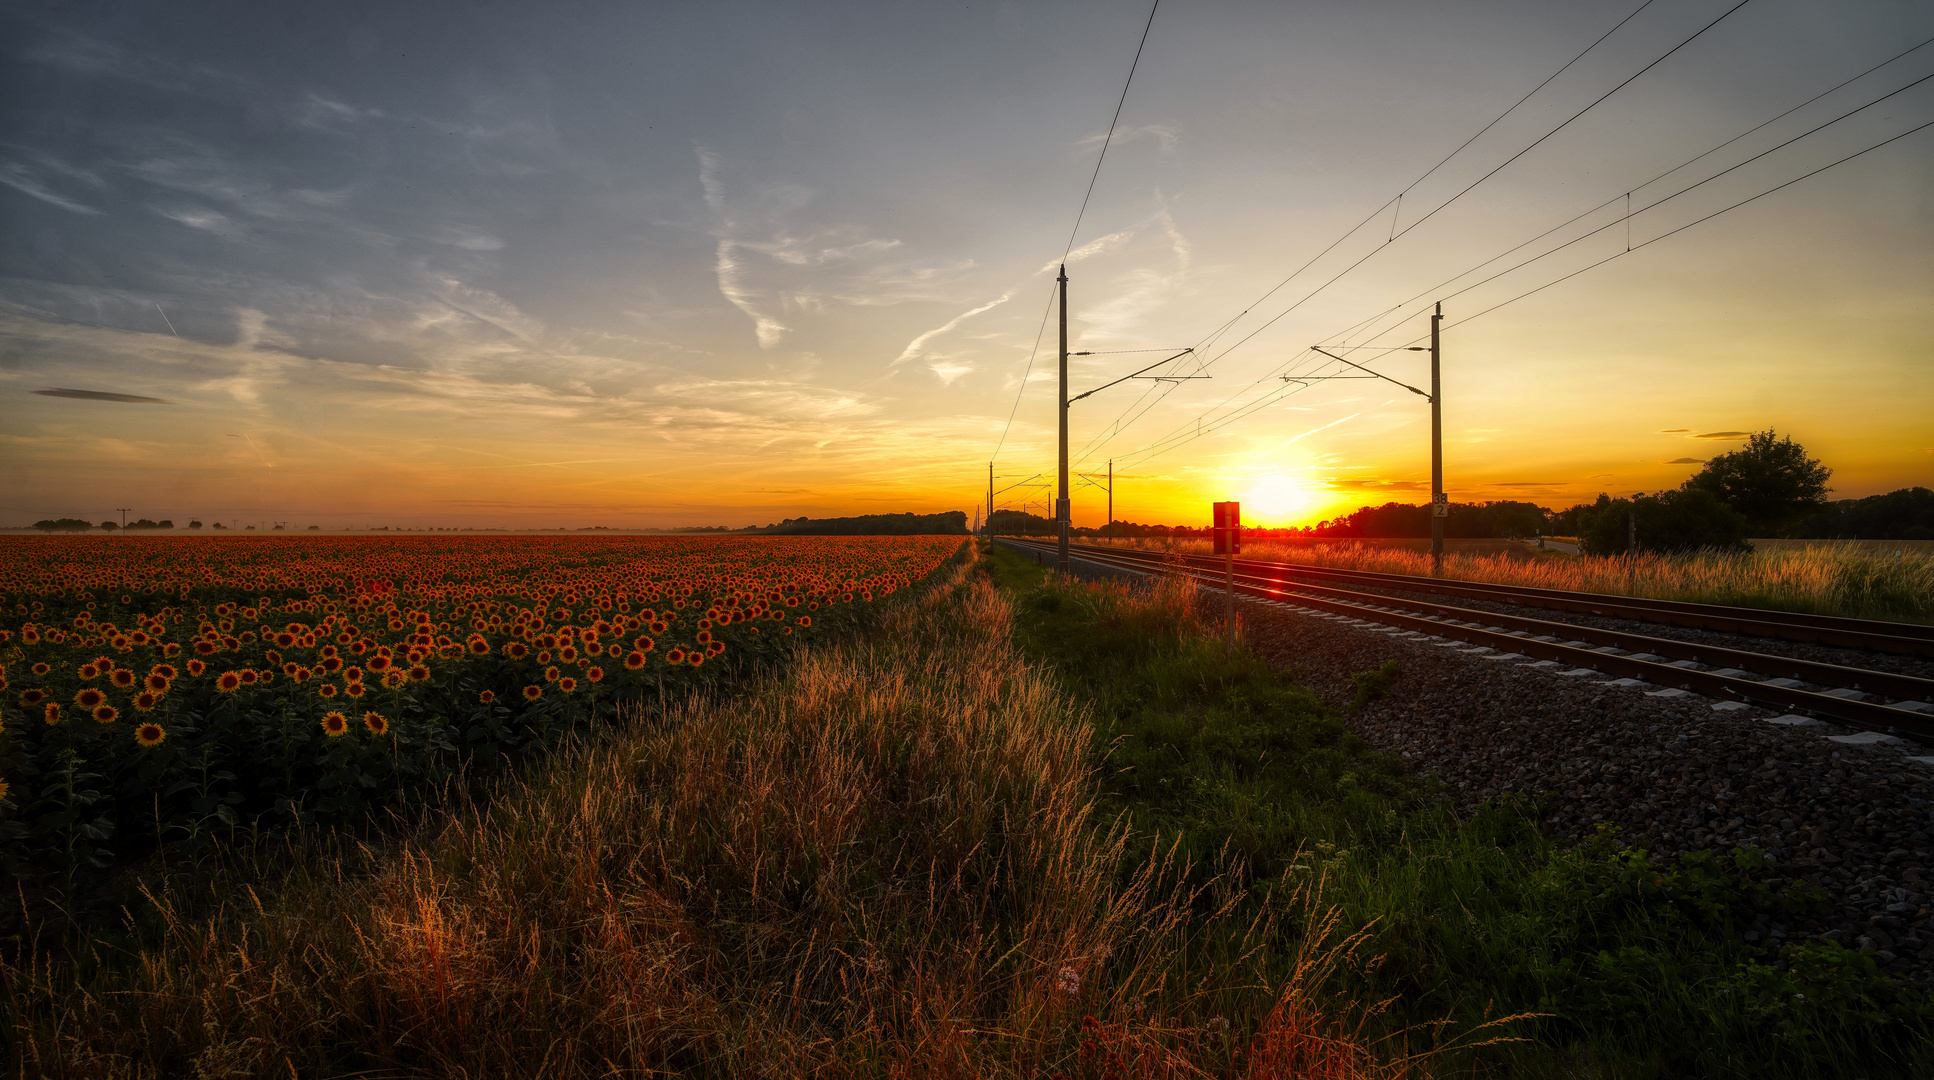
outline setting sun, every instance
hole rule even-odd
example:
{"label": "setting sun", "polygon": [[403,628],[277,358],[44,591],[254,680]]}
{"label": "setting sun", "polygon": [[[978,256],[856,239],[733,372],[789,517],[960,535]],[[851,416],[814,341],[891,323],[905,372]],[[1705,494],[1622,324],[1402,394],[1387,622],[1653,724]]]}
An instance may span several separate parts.
{"label": "setting sun", "polygon": [[1245,524],[1260,527],[1280,527],[1301,523],[1301,517],[1316,503],[1312,494],[1292,477],[1278,473],[1262,477],[1241,497]]}

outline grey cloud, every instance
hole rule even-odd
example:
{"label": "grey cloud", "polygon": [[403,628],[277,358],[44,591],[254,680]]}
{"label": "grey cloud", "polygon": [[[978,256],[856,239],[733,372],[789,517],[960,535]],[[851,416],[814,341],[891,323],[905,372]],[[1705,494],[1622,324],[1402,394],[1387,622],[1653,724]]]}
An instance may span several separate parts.
{"label": "grey cloud", "polygon": [[84,400],[126,403],[138,403],[169,404],[166,400],[152,397],[111,392],[64,388],[51,388],[33,391],[36,395]]}

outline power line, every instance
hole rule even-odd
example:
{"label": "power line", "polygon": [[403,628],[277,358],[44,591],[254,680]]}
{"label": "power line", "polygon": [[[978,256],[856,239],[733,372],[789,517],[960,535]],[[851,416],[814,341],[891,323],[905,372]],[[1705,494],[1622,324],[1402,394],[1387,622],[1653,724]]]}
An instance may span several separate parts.
{"label": "power line", "polygon": [[[1934,76],[1923,77],[1821,124],[1674,193],[1647,205],[1634,212],[1629,211],[1630,193],[1642,190],[1755,133],[1875,72],[1896,62],[1934,42],[1931,37],[1790,108],[1772,118],[1634,186],[1631,191],[1614,197],[1536,236],[1498,254],[1360,322],[1332,337],[1345,337],[1397,311],[1425,296],[1436,294],[1454,282],[1557,232],[1623,199],[1628,200],[1628,212],[1626,216],[1504,270],[1453,293],[1441,295],[1439,299],[1454,297],[1615,226],[1635,216],[1779,150],[1823,129],[1899,94]],[[1264,374],[1226,399],[1214,408],[1221,408],[1292,364],[1304,354],[1300,353]],[[1292,306],[1215,357],[1218,360],[1291,311]],[[1081,452],[1085,455],[1118,433],[1121,426],[1119,422],[1114,428],[1092,440]],[[1135,420],[1152,408],[1152,404],[1136,415]],[[1327,282],[1309,295],[1314,295],[1331,282]],[[1166,393],[1168,388],[1152,387],[1150,392],[1160,389]],[[1345,268],[1346,273],[1364,260]],[[1372,342],[1386,330],[1368,339]],[[1174,430],[1180,431],[1188,426],[1184,425]],[[1635,250],[1637,246],[1628,246],[1628,250]],[[1398,350],[1408,346],[1394,346]]]}
{"label": "power line", "polygon": [[[1086,191],[1078,212],[1063,257],[1064,261],[1072,247],[1097,181],[1107,151],[1112,141],[1112,135],[1117,126],[1133,77],[1146,44],[1160,0],[1154,0],[1129,72],[1106,134]],[[991,460],[997,459],[1009,433],[1027,384],[1048,317],[1052,311],[1056,288],[1051,285],[1047,305],[1022,379],[1018,387],[1015,401]]]}
{"label": "power line", "polygon": [[1085,210],[1097,182],[1099,173],[1112,140],[1112,135],[1118,124],[1128,91],[1150,32],[1156,12],[1159,7],[1159,0],[1154,1],[1129,72],[1101,148],[1096,165],[1065,249],[1063,259],[1071,250],[1081,222],[1085,215]]}
{"label": "power line", "polygon": [[[1431,176],[1485,133],[1489,131],[1551,82],[1651,5],[1652,0],[1646,0],[1641,5],[1596,39],[1535,87],[1523,97],[1492,120],[1399,192],[1397,196],[1381,205],[1356,225],[1345,232],[1318,253],[1247,306],[1240,312],[1213,330],[1196,344],[1198,360],[1194,370],[1198,373],[1206,369],[1231,351],[1245,343],[1273,323],[1295,309],[1341,277],[1341,273],[1320,285],[1296,303],[1233,345],[1211,358],[1207,354],[1217,341],[1237,323],[1254,309],[1307,270],[1371,222],[1378,218],[1395,203],[1400,206],[1401,200],[1406,194]],[[1168,395],[1171,388],[1152,387],[1144,395],[1128,405],[1109,429],[1104,429],[1111,432],[1110,437],[1121,429],[1123,419],[1128,417],[1131,412],[1135,415],[1126,421],[1131,424],[1145,414]],[[1448,205],[1477,185],[1474,183],[1433,210],[1432,214]],[[1639,76],[1635,75],[1599,99],[1600,102]],[[1637,74],[1641,75],[1671,54],[1669,51]],[[1096,447],[1097,443],[1091,439],[1088,445],[1082,447],[1081,454],[1085,455]],[[1367,255],[1344,269],[1343,273],[1347,273],[1371,256]],[[1144,405],[1150,395],[1160,391],[1155,402]],[[1541,142],[1560,129],[1554,129],[1537,141]],[[1509,160],[1515,160],[1532,147],[1528,147]],[[1690,38],[1673,49],[1674,53],[1692,39]],[[1392,240],[1402,234],[1395,231],[1393,218],[1393,227]],[[1749,0],[1740,0],[1740,4],[1731,9],[1735,10]],[[1492,173],[1480,179],[1477,183],[1498,171],[1494,169]],[[1599,102],[1594,102],[1592,106],[1587,106],[1587,111]],[[1369,253],[1373,256],[1380,247]],[[1568,120],[1564,123],[1568,124],[1572,121]],[[1411,231],[1407,227],[1404,232]],[[1577,119],[1576,115],[1570,119]],[[1385,246],[1391,241],[1387,240]]]}
{"label": "power line", "polygon": [[[1911,54],[1934,43],[1934,38],[1929,38],[1862,72],[1843,81],[1770,119],[1636,185],[1627,193],[1616,195],[1556,226],[1445,280],[1367,318],[1334,336],[1345,336],[1377,320],[1394,313],[1426,296],[1441,294],[1442,289],[1496,261],[1512,254],[1590,216],[1622,199],[1628,201],[1628,214],[1619,221],[1628,221],[1633,214],[1629,210],[1629,200],[1632,194],[1642,190],[1763,129]],[[1879,102],[1919,83],[1925,79],[1907,85],[1835,119],[1779,144],[1771,149],[1776,150]],[[1765,155],[1761,153],[1706,179],[1713,179]],[[1640,209],[1640,213],[1666,200],[1660,200]],[[1688,187],[1674,194],[1681,194],[1692,188]],[[1402,349],[1408,346],[1393,346],[1392,349]]]}
{"label": "power line", "polygon": [[[1445,329],[1462,325],[1617,259],[1831,169],[1934,126],[1934,119],[1910,129],[1703,216],[1669,231],[1518,294],[1450,324]],[[1211,433],[1305,388],[1299,385],[1292,389],[1286,386],[1239,407],[1232,413],[1205,426],[1198,417],[1197,430],[1166,436],[1142,448],[1116,458],[1138,464],[1203,435]],[[1411,341],[1424,340],[1422,336]]]}

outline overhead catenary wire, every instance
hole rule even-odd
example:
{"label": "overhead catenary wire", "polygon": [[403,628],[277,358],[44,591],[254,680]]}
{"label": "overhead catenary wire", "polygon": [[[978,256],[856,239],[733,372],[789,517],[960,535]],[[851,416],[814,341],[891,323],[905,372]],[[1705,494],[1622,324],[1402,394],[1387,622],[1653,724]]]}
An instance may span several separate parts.
{"label": "overhead catenary wire", "polygon": [[[1063,260],[1072,252],[1073,244],[1096,184],[1136,70],[1145,47],[1160,0],[1154,0],[1134,57],[1103,142],[1093,171],[1064,250]],[[995,450],[989,460],[996,460],[1003,447],[1027,384],[1045,327],[1048,316],[1052,311],[1055,291],[1051,286],[1047,306],[1022,379],[1017,389],[1016,398]]]}
{"label": "overhead catenary wire", "polygon": [[[1257,307],[1298,277],[1366,226],[1377,219],[1395,203],[1399,203],[1406,194],[1434,174],[1462,151],[1528,101],[1545,87],[1645,10],[1651,6],[1652,0],[1646,0],[1611,28],[1602,34],[1526,94],[1411,182],[1394,197],[1382,204],[1354,226],[1347,230],[1323,249],[1235,315],[1206,334],[1196,345],[1197,363],[1194,370],[1198,373],[1206,369],[1234,349],[1245,343],[1257,333],[1332,284],[1337,278],[1325,282],[1284,312],[1278,315],[1256,331],[1249,334],[1232,346],[1213,357],[1208,357],[1209,352],[1226,332]],[[1124,426],[1124,422],[1132,424],[1166,397],[1171,388],[1151,386],[1144,394],[1126,407],[1114,423],[1103,431],[1109,439]],[[1585,112],[1639,76],[1635,75],[1623,83],[1565,122],[1567,125]],[[1642,74],[1693,39],[1688,38],[1666,54],[1655,60],[1637,74]],[[1432,214],[1468,192],[1477,185],[1474,183],[1433,210]],[[1079,451],[1078,457],[1087,455],[1098,445],[1093,439]],[[1370,256],[1366,256],[1345,269],[1344,274],[1359,265]],[[1726,15],[1744,5],[1749,0],[1741,0]],[[1396,232],[1394,216],[1391,240],[1402,234]],[[1719,20],[1700,30],[1694,37],[1703,33]],[[1531,148],[1527,147],[1525,151],[1521,151],[1510,160],[1515,160]],[[1539,139],[1547,138],[1559,129],[1554,129]],[[1156,400],[1150,404],[1147,399],[1154,394]],[[1484,178],[1495,174],[1495,169]],[[1385,247],[1391,241],[1386,240]],[[1372,255],[1381,247],[1372,251]],[[1407,227],[1404,232],[1411,231]]]}
{"label": "overhead catenary wire", "polygon": [[[1522,292],[1442,327],[1447,329],[1468,323],[1530,296],[1736,209],[1934,126],[1933,119],[1717,210],[1711,212],[1650,239],[1632,245],[1630,251],[1623,250]],[[1201,417],[1196,420],[1191,431],[1187,428],[1116,458],[1126,464],[1139,464],[1197,438],[1215,431],[1306,388],[1299,385],[1275,390],[1237,408],[1234,412],[1205,424]],[[1424,340],[1420,335],[1412,342]]]}
{"label": "overhead catenary wire", "polygon": [[[1449,278],[1444,281],[1374,315],[1331,337],[1346,337],[1426,296],[1437,295],[1441,300],[1454,297],[1620,224],[1629,224],[1630,217],[1649,210],[1767,156],[1925,82],[1934,76],[1924,76],[1785,140],[1762,152],[1676,191],[1608,224],[1481,280],[1452,293],[1441,293],[1444,288],[1621,200],[1627,200],[1632,192],[1642,191],[1666,178],[1867,76],[1902,59],[1934,42],[1934,38],[1930,38],[1888,58],[1784,111],[1776,116],[1644,181],[1630,189],[1542,233]],[[1297,356],[1273,368],[1213,407],[1211,411],[1222,408],[1283,371],[1303,355],[1300,351]],[[1082,450],[1085,456],[1120,430],[1118,426],[1094,439]],[[1191,424],[1177,426],[1171,434],[1188,430]],[[1632,244],[1628,239],[1626,251],[1635,250],[1644,244]],[[1225,355],[1237,346],[1232,346],[1217,357]],[[1393,350],[1409,346],[1392,346]],[[1380,333],[1369,338],[1373,342]],[[1254,336],[1254,331],[1243,340]]]}

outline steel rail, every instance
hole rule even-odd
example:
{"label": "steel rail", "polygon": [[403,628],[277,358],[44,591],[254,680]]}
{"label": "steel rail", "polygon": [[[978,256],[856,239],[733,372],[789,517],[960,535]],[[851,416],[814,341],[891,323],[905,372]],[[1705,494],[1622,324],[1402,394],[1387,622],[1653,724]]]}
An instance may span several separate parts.
{"label": "steel rail", "polygon": [[1731,668],[1775,678],[1787,678],[1834,687],[1934,703],[1934,680],[1853,666],[1812,661],[1701,643],[1465,608],[1423,600],[1413,600],[1274,578],[1256,572],[1240,572],[1237,576],[1253,583],[1285,584],[1304,593],[1313,592],[1373,608],[1390,606],[1550,636],[1564,635],[1558,640],[1656,655],[1669,660],[1688,661],[1720,668]]}
{"label": "steel rail", "polygon": [[[1934,626],[1621,596],[1310,566],[1303,564],[1239,558],[1236,562],[1310,578],[1346,581],[1374,587],[1503,601],[1529,606],[1739,634],[1934,658]],[[1158,560],[1171,557],[1220,568],[1221,561],[1212,557],[1077,545],[1087,551],[1099,551]]]}
{"label": "steel rail", "polygon": [[[1663,688],[1676,688],[1719,700],[1739,701],[1832,720],[1850,726],[1934,743],[1934,718],[1898,708],[1712,672],[1700,671],[1531,637],[1378,608],[1365,604],[1290,591],[1298,586],[1285,580],[1259,584],[1240,579],[1234,586],[1241,594],[1350,617],[1361,622],[1383,624],[1430,636],[1508,651],[1491,659],[1520,655],[1636,680]],[[1084,545],[1077,554],[1082,560],[1144,571],[1151,569],[1150,561]],[[1213,586],[1222,582],[1208,571],[1186,566],[1179,568]],[[1039,545],[1014,538],[999,539],[1033,548]]]}

